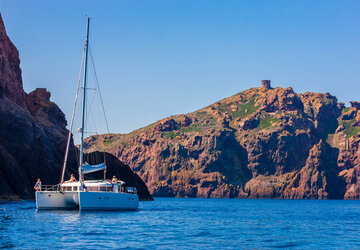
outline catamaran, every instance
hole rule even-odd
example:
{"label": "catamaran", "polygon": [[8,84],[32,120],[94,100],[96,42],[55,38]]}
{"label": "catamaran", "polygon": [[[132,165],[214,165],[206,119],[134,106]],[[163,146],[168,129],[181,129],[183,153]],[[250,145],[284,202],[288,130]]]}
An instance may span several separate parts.
{"label": "catamaran", "polygon": [[[87,73],[88,62],[89,36],[90,18],[87,16],[86,36],[83,54],[78,82],[71,119],[65,154],[60,183],[56,185],[48,186],[42,185],[40,189],[35,193],[36,201],[36,207],[38,210],[53,209],[68,209],[91,210],[137,210],[139,205],[138,195],[135,187],[126,187],[124,181],[112,181],[106,179],[106,169],[107,167],[105,162],[97,165],[91,165],[85,162],[83,154],[84,148],[84,142],[86,107]],[[68,157],[75,111],[81,79],[82,69],[84,69],[83,83],[80,89],[82,90],[82,98],[81,127],[79,130],[81,137],[79,159],[79,181],[64,182],[64,178]],[[84,175],[98,171],[104,171],[104,180],[85,180]]]}

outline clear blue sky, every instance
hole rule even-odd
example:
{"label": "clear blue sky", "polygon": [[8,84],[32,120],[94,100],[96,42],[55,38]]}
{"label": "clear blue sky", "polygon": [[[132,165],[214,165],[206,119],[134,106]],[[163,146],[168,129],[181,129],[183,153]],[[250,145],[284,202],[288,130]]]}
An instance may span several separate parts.
{"label": "clear blue sky", "polygon": [[190,112],[246,89],[259,85],[262,79],[271,79],[273,86],[293,87],[296,92],[329,92],[348,105],[350,100],[360,100],[360,1],[294,1],[224,1],[220,0],[186,1],[136,1],[132,0],[124,1],[55,1],[1,0],[0,7],[8,34],[19,50],[25,91],[29,92],[38,87],[44,87],[51,91],[53,99],[69,118],[79,69],[85,33],[85,14],[92,16],[92,33],[93,51],[107,111],[111,131],[125,133],[171,115]]}

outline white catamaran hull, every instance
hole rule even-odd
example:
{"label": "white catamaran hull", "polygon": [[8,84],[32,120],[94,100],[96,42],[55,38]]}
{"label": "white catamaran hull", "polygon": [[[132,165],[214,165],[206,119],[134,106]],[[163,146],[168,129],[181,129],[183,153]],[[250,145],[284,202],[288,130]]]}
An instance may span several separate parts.
{"label": "white catamaran hull", "polygon": [[111,210],[113,211],[118,210],[129,211],[134,210],[138,210],[139,202],[137,194],[125,193],[100,192],[79,192],[79,204],[80,210]]}
{"label": "white catamaran hull", "polygon": [[70,192],[48,191],[37,191],[35,195],[36,195],[36,208],[39,210],[46,210],[67,209],[78,209],[79,205],[78,192],[74,191],[75,192]]}

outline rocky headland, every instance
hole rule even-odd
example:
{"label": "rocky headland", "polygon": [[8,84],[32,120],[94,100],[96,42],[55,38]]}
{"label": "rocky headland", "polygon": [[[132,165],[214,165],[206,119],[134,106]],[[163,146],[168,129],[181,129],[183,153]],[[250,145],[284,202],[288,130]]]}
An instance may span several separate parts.
{"label": "rocky headland", "polygon": [[[22,80],[19,55],[18,51],[7,35],[3,21],[0,14],[0,137],[0,199],[34,198],[34,184],[37,178],[41,178],[42,182],[49,185],[59,183],[68,131],[66,127],[67,123],[64,114],[57,105],[50,100],[51,94],[45,89],[39,88],[30,93],[25,93]],[[118,178],[125,180],[130,185],[135,185],[138,189],[140,199],[152,200],[144,182],[123,163],[106,153],[106,158],[111,166],[107,178],[111,178],[110,174],[118,173]],[[69,163],[70,169],[77,169],[76,149],[72,142],[70,148]],[[66,171],[67,179],[71,171]]]}
{"label": "rocky headland", "polygon": [[[261,86],[246,90],[191,113],[169,117],[128,134],[107,134],[87,138],[86,146],[90,163],[94,151],[106,151],[105,156],[110,165],[108,175],[119,174],[130,185],[136,185],[142,199],[151,199],[146,184],[153,196],[188,197],[270,198],[309,199],[360,199],[360,193],[360,102],[352,101],[349,108],[328,93],[295,93],[292,88],[272,88],[270,81],[264,80]],[[25,93],[21,76],[19,53],[8,37],[0,15],[0,199],[33,198],[33,185],[38,177],[42,179],[44,184],[58,184],[63,158],[67,133],[65,116],[58,106],[50,100],[51,94],[45,89],[37,89],[30,93]],[[68,175],[77,166],[75,145],[71,144]]]}
{"label": "rocky headland", "polygon": [[103,150],[116,156],[125,163],[142,178],[154,196],[187,197],[265,198],[308,199],[360,199],[360,166],[359,162],[360,120],[360,103],[351,101],[351,107],[347,107],[333,96],[328,93],[295,93],[292,88],[272,88],[269,80],[263,80],[261,86],[244,91],[189,114],[172,116],[128,134],[108,134],[87,138],[86,145],[88,151]]}

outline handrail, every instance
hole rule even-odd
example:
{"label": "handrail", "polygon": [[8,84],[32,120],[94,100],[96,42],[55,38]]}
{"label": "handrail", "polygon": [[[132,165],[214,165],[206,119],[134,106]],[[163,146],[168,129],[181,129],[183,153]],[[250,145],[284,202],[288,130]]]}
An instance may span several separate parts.
{"label": "handrail", "polygon": [[[58,184],[56,185],[41,185],[39,190],[37,191],[50,191],[73,192],[78,190],[74,190],[74,191],[63,189],[65,188]],[[128,193],[137,194],[137,190],[136,187],[129,187],[119,186],[118,192],[121,193]],[[106,188],[105,190],[101,190],[97,189],[96,191],[95,190],[88,190],[88,192],[115,192],[114,191],[113,189],[108,189]],[[64,187],[67,188],[72,188],[70,187]],[[90,187],[88,188],[90,189]]]}
{"label": "handrail", "polygon": [[40,190],[38,191],[60,191],[60,185],[58,184],[56,185],[42,185],[40,186]]}

